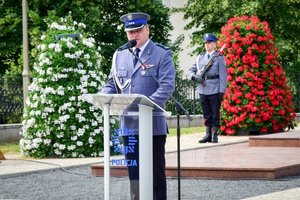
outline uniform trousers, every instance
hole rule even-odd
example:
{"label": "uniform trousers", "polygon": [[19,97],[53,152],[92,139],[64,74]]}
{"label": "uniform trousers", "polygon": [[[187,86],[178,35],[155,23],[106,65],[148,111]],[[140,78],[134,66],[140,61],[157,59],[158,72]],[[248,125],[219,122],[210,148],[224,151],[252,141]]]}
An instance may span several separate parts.
{"label": "uniform trousers", "polygon": [[[166,135],[157,135],[153,137],[153,200],[167,200],[167,188],[166,184],[165,165],[165,151]],[[138,166],[127,166],[130,181],[130,185],[131,199],[138,200],[139,198],[139,146],[139,142],[134,144],[134,152],[129,153],[125,154],[125,158],[131,160],[137,160]],[[128,136],[123,136],[123,141],[125,146],[128,146]],[[138,141],[138,136],[135,136],[136,140]]]}
{"label": "uniform trousers", "polygon": [[205,127],[206,126],[220,126],[220,113],[221,101],[219,97],[219,94],[215,94],[209,95],[200,94],[200,100],[203,114]]}

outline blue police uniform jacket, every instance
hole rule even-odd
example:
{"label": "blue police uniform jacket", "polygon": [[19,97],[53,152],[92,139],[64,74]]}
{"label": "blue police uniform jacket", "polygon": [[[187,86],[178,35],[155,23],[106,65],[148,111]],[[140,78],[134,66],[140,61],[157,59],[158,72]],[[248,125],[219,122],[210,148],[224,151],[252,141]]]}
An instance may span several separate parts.
{"label": "blue police uniform jacket", "polygon": [[[171,51],[163,46],[154,43],[150,40],[148,44],[140,56],[141,61],[145,63],[148,70],[143,69],[143,68],[139,62],[133,67],[133,56],[129,50],[124,50],[117,53],[115,61],[115,68],[116,72],[112,69],[107,84],[102,88],[101,92],[104,93],[114,94],[118,93],[125,94],[141,94],[146,96],[159,106],[165,109],[165,102],[169,99],[169,95],[173,93],[175,86],[175,69]],[[167,132],[166,118],[163,112],[158,113],[153,113],[153,135],[165,135]],[[138,116],[131,116],[121,115],[121,128],[124,129],[124,128],[132,130],[138,131]],[[115,72],[118,80],[121,84],[125,84],[130,80],[131,80],[130,84],[122,90],[117,85],[113,77]],[[160,85],[155,81],[151,74],[155,76],[160,83]]]}
{"label": "blue police uniform jacket", "polygon": [[[225,93],[226,92],[227,82],[227,70],[225,61],[224,56],[220,55],[220,56],[214,58],[213,62],[209,69],[206,73],[205,76],[210,77],[219,76],[218,78],[210,79],[205,80],[203,84],[198,83],[197,86],[197,92],[200,94],[209,95],[221,93]],[[208,54],[203,53],[198,56],[196,62],[188,71],[188,75],[191,79],[192,75],[197,75],[204,67],[208,62],[210,60],[205,56]]]}

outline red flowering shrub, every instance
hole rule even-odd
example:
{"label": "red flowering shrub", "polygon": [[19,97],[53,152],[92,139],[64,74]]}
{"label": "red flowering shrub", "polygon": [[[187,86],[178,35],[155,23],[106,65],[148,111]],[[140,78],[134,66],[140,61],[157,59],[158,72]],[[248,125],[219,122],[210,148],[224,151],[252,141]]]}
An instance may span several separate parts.
{"label": "red flowering shrub", "polygon": [[222,32],[220,38],[219,46],[226,44],[224,52],[228,70],[228,85],[221,110],[221,131],[227,135],[236,134],[238,129],[246,129],[250,127],[255,127],[264,133],[272,133],[281,131],[288,127],[293,129],[295,116],[291,93],[290,89],[287,84],[285,75],[282,68],[277,60],[278,56],[277,50],[274,44],[274,37],[270,34],[270,29],[267,22],[261,22],[259,18],[255,16],[250,17],[246,16],[231,18],[226,25],[222,27]]}

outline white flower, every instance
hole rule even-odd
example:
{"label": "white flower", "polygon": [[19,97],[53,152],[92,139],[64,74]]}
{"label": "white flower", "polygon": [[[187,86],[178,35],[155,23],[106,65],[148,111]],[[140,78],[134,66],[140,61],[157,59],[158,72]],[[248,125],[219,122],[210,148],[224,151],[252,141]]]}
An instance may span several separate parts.
{"label": "white flower", "polygon": [[71,145],[66,148],[70,151],[71,151],[75,149],[77,147],[75,145]]}
{"label": "white flower", "polygon": [[42,141],[42,139],[40,138],[36,138],[32,140],[32,148],[38,148],[39,146]]}
{"label": "white flower", "polygon": [[79,23],[78,26],[82,28],[86,28],[86,25],[83,23]]}
{"label": "white flower", "polygon": [[27,126],[29,127],[33,127],[31,126],[35,125],[35,120],[36,122],[35,118],[32,118],[27,121]]}
{"label": "white flower", "polygon": [[76,99],[77,98],[73,96],[69,98],[69,101],[75,101]]}
{"label": "white flower", "polygon": [[95,140],[93,138],[89,137],[88,142],[89,140],[89,144],[94,144],[95,142]]}
{"label": "white flower", "polygon": [[63,96],[65,94],[64,91],[64,87],[60,86],[59,86],[57,90],[57,94]]}
{"label": "white flower", "polygon": [[82,39],[82,43],[88,47],[91,47],[89,48],[94,47],[95,40],[93,39],[95,38],[88,38],[86,39]]}
{"label": "white flower", "polygon": [[44,139],[44,144],[46,145],[50,145],[51,143],[51,139]]}
{"label": "white flower", "polygon": [[57,155],[62,155],[62,152],[60,150],[56,149],[55,148],[54,153]]}
{"label": "white flower", "polygon": [[90,55],[89,54],[85,54],[84,57],[86,59],[90,59]]}
{"label": "white flower", "polygon": [[79,128],[77,134],[77,136],[83,136],[85,132],[85,129]]}
{"label": "white flower", "polygon": [[94,132],[95,134],[99,134],[100,133],[100,129],[95,129]]}
{"label": "white flower", "polygon": [[81,50],[79,50],[75,52],[76,57],[79,58],[80,58],[80,56],[85,52]]}
{"label": "white flower", "polygon": [[51,87],[46,86],[46,88],[44,90],[45,93],[48,94],[55,94],[55,90]]}
{"label": "white flower", "polygon": [[52,66],[51,68],[50,66],[48,69],[47,67],[47,72],[45,72],[49,75],[51,75],[53,70]]}
{"label": "white flower", "polygon": [[76,141],[77,140],[77,136],[72,136],[71,139],[72,141]]}
{"label": "white flower", "polygon": [[46,49],[46,45],[42,44],[41,44],[36,47],[42,51],[44,51]]}
{"label": "white flower", "polygon": [[77,141],[76,144],[78,146],[83,146],[83,142],[79,141]]}
{"label": "white flower", "polygon": [[81,114],[85,114],[87,112],[85,110],[81,109],[80,108],[78,112]]}
{"label": "white flower", "polygon": [[58,148],[61,150],[63,150],[67,147],[63,144],[60,144]]}
{"label": "white flower", "polygon": [[77,64],[78,68],[83,68],[85,66],[81,63],[79,63]]}
{"label": "white flower", "polygon": [[77,157],[78,153],[76,152],[72,152],[72,156],[73,158]]}
{"label": "white flower", "polygon": [[93,120],[92,122],[92,126],[98,126],[98,122]]}
{"label": "white flower", "polygon": [[59,25],[58,23],[54,22],[49,26],[49,28],[61,30],[67,30],[67,26],[63,25]]}

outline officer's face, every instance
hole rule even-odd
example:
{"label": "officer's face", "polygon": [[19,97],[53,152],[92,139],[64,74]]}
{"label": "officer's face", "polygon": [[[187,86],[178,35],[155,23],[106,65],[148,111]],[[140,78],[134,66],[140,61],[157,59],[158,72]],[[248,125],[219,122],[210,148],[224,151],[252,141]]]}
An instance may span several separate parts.
{"label": "officer's face", "polygon": [[207,52],[210,52],[214,50],[216,43],[214,42],[206,41],[205,44],[205,48]]}
{"label": "officer's face", "polygon": [[128,40],[133,40],[134,38],[137,42],[137,44],[138,45],[134,46],[138,48],[144,45],[147,41],[149,37],[149,25],[144,26],[143,28],[135,30],[125,32],[127,33],[127,36]]}

